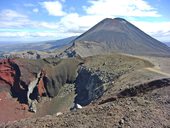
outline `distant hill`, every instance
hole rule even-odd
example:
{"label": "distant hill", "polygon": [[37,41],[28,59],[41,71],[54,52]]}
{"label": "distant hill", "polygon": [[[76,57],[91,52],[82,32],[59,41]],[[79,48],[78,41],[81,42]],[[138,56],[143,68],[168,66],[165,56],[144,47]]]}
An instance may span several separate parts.
{"label": "distant hill", "polygon": [[70,45],[71,47],[72,43],[71,41],[72,41],[78,36],[74,36],[70,37],[58,40],[53,41],[49,41],[44,44],[47,44],[51,46],[45,50],[54,50],[58,48],[60,48],[67,45],[67,46]]}
{"label": "distant hill", "polygon": [[170,53],[170,48],[166,45],[148,35],[132,24],[124,19],[120,18],[110,19],[111,18],[106,18],[84,33],[76,38],[73,42],[73,45],[60,55],[61,57],[68,56],[75,56],[73,55],[78,54],[81,56],[89,56],[97,54],[102,54],[108,52],[116,52],[132,54],[139,55],[169,55]]}
{"label": "distant hill", "polygon": [[29,43],[22,43],[20,42],[16,43],[18,42],[10,43],[7,42],[3,43],[5,42],[0,42],[0,45],[1,51],[6,52],[16,52],[30,50],[37,50],[44,51],[55,50],[62,47],[67,46],[71,46],[71,41],[75,39],[77,37],[75,36],[71,37],[58,40],[46,41],[41,42]]}

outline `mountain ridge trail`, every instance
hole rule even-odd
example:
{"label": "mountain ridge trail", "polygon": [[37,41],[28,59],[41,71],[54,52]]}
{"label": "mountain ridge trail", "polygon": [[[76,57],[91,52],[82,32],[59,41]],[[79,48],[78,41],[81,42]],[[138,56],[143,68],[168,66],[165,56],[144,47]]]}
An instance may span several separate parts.
{"label": "mountain ridge trail", "polygon": [[152,68],[149,67],[144,69],[160,74],[165,76],[170,77],[170,74],[168,73],[166,73],[162,71],[161,70],[154,67]]}
{"label": "mountain ridge trail", "polygon": [[153,57],[151,56],[139,56],[127,54],[122,53],[122,55],[130,56],[133,57],[141,59],[148,61],[154,65],[153,67],[149,67],[143,68],[146,70],[157,73],[163,75],[167,77],[170,77],[170,65],[166,65],[170,62],[170,58],[168,57],[163,58],[154,56]]}

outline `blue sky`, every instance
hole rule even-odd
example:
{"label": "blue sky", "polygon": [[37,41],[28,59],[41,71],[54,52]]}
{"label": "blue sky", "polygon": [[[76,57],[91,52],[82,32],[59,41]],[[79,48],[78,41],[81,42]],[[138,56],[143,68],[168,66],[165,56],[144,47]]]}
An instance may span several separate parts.
{"label": "blue sky", "polygon": [[124,18],[132,23],[145,32],[157,39],[164,42],[170,42],[170,17],[169,10],[170,0],[0,0],[0,41],[23,41],[34,42],[38,41],[59,39],[71,36],[79,35],[87,30],[94,25],[100,21],[105,18],[111,18],[120,17]]}

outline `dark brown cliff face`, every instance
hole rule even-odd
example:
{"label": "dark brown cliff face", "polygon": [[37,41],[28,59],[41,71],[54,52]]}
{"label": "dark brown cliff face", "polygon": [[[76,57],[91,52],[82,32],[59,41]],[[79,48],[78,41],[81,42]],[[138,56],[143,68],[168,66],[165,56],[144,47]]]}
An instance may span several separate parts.
{"label": "dark brown cliff face", "polygon": [[46,72],[46,76],[44,78],[44,82],[47,92],[50,97],[53,97],[57,95],[60,88],[60,87],[66,83],[73,83],[75,81],[78,74],[77,75],[77,71],[79,67],[82,62],[75,59],[64,59],[61,61],[55,62],[57,63],[52,62],[50,62],[54,64],[53,65],[51,68],[45,67]]}

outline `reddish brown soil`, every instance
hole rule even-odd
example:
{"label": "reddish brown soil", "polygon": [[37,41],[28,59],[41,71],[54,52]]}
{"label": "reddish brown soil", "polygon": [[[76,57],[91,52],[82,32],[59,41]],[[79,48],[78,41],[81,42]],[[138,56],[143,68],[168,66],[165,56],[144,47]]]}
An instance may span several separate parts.
{"label": "reddish brown soil", "polygon": [[21,119],[31,117],[29,116],[33,116],[31,115],[33,114],[28,112],[28,108],[27,105],[23,104],[20,104],[16,99],[12,98],[8,92],[7,92],[4,91],[0,93],[0,111],[1,109],[0,114],[0,123],[4,122],[13,121]]}
{"label": "reddish brown soil", "polygon": [[4,59],[5,60],[0,60],[0,86],[3,86],[4,84],[5,83],[11,86],[13,85],[14,81],[15,70],[11,67],[10,63],[12,63],[12,60]]}

